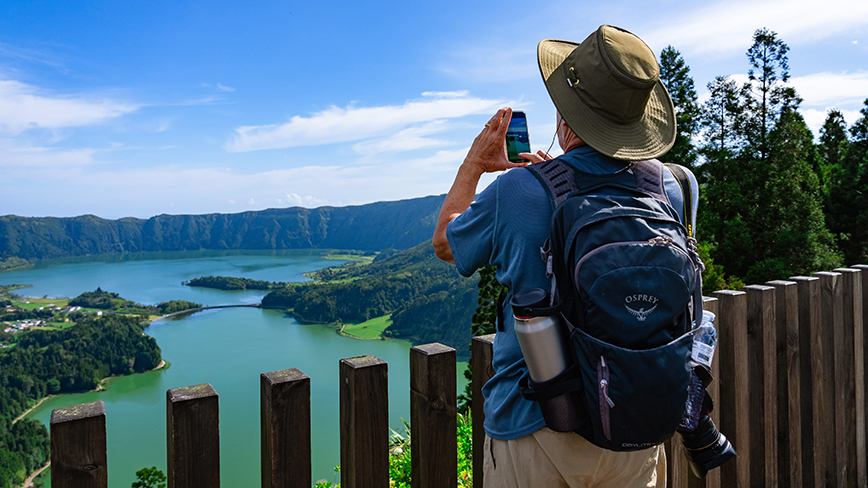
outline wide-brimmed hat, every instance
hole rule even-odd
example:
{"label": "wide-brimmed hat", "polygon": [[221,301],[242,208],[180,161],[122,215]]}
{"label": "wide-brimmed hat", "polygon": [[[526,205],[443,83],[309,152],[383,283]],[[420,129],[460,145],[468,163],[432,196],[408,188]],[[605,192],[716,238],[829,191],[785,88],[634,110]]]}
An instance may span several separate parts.
{"label": "wide-brimmed hat", "polygon": [[603,25],[581,43],[549,39],[541,41],[538,46],[538,60],[541,73],[551,98],[562,117],[579,138],[597,151],[614,158],[626,160],[640,160],[656,158],[667,152],[674,144],[676,132],[675,112],[671,98],[659,78],[660,69],[654,54],[644,42],[632,33],[616,27]]}

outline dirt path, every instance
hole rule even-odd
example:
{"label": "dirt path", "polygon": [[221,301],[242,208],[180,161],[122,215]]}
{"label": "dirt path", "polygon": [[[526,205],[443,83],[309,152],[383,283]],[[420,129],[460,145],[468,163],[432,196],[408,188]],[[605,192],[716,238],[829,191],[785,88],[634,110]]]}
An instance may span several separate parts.
{"label": "dirt path", "polygon": [[50,460],[48,463],[35,472],[29,477],[25,481],[21,488],[33,488],[33,480],[43,471],[50,466]]}
{"label": "dirt path", "polygon": [[35,405],[27,410],[19,416],[13,420],[13,424],[17,423],[18,421],[24,417],[29,413],[51,397],[51,395],[50,395],[43,398]]}

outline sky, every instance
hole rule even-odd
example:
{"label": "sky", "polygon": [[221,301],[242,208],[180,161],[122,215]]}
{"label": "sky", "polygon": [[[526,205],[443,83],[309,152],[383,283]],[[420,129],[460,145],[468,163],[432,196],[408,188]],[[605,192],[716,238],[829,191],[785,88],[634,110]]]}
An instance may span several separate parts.
{"label": "sky", "polygon": [[[546,38],[581,41],[602,24],[616,25],[639,35],[657,55],[669,44],[682,53],[702,100],[708,83],[721,74],[746,81],[748,50],[755,30],[768,27],[789,46],[790,83],[804,100],[800,108],[816,137],[830,107],[842,110],[849,125],[856,121],[868,93],[868,2],[860,0],[641,1],[637,0],[521,2],[512,1],[366,2],[341,0],[171,1],[86,0],[73,2],[5,0],[0,5],[0,215],[63,217],[90,214],[109,219],[174,214],[233,213],[270,208],[344,206],[446,193],[473,139],[496,109],[507,106],[526,111],[532,149],[548,149],[554,133],[555,111],[542,83],[536,59],[536,44]],[[477,190],[493,181],[494,175],[484,176]]]}

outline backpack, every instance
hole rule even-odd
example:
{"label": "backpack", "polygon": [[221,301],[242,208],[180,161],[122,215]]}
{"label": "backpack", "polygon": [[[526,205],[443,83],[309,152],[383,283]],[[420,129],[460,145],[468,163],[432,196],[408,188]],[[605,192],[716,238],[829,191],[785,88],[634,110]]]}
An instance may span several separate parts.
{"label": "backpack", "polygon": [[[676,432],[684,414],[691,374],[690,358],[693,345],[692,319],[699,325],[702,314],[701,264],[691,231],[683,225],[663,189],[663,164],[656,160],[633,162],[614,174],[587,174],[557,159],[526,166],[548,191],[553,210],[549,238],[541,251],[552,286],[550,308],[538,310],[541,315],[559,314],[568,331],[572,366],[546,383],[534,383],[526,374],[519,384],[524,397],[539,402],[548,426],[557,431],[575,431],[595,445],[615,452],[645,449],[664,442]],[[692,200],[686,174],[679,166],[672,169],[685,195],[685,221],[692,222]]]}

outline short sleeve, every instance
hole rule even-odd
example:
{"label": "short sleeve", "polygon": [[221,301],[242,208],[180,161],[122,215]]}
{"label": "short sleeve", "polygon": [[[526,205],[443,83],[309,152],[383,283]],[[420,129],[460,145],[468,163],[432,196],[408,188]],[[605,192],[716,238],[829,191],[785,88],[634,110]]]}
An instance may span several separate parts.
{"label": "short sleeve", "polygon": [[497,189],[499,179],[492,183],[478,195],[475,201],[471,203],[470,207],[448,224],[446,234],[457,269],[464,276],[469,277],[478,269],[490,263],[497,222]]}

